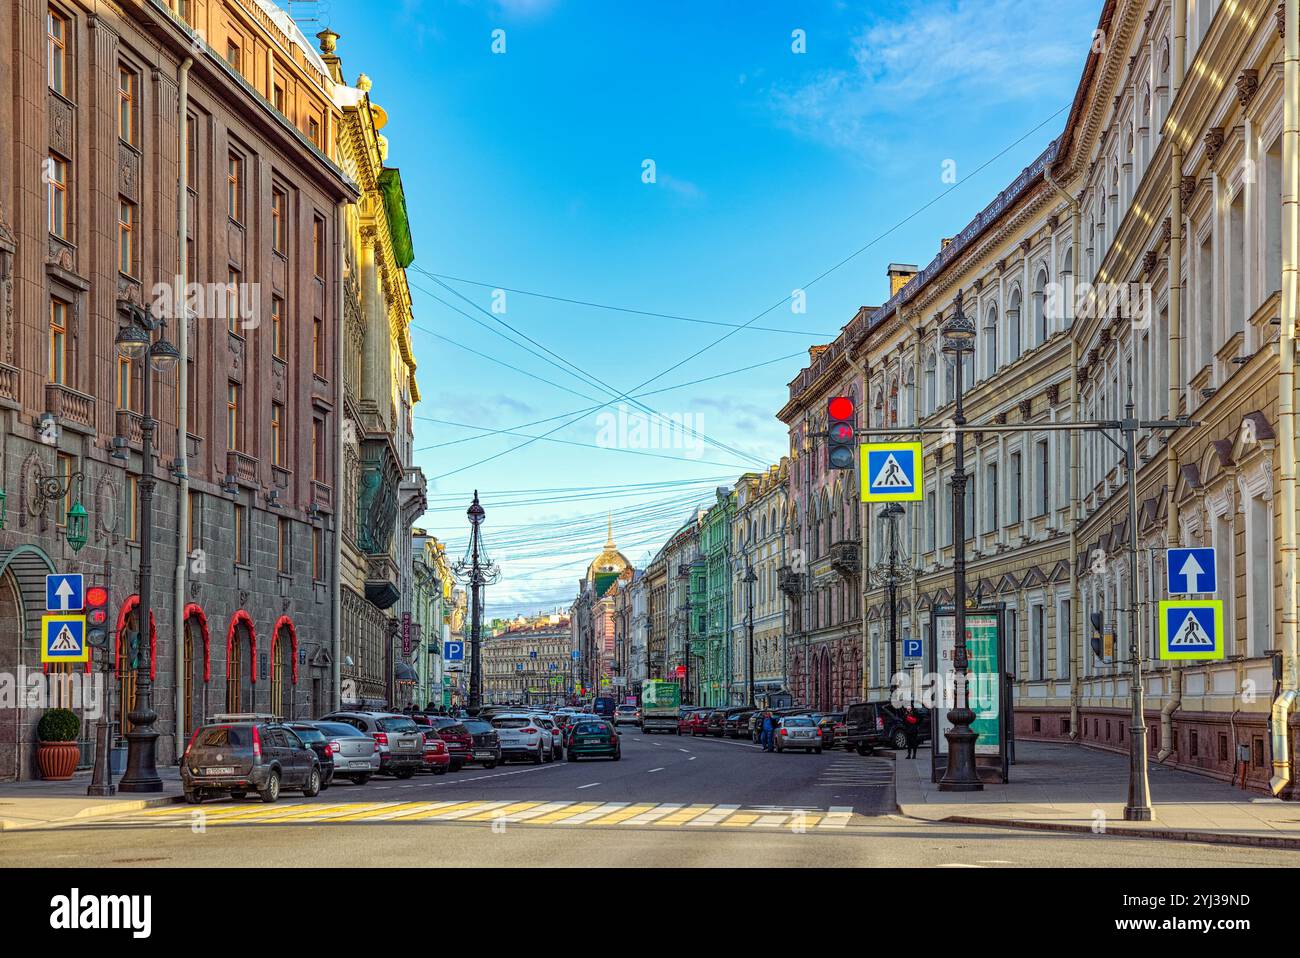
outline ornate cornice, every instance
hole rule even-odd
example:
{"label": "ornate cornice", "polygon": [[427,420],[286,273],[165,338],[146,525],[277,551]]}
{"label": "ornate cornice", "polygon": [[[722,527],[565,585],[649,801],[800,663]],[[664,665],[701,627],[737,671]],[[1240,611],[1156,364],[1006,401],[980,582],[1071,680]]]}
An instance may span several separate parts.
{"label": "ornate cornice", "polygon": [[1247,68],[1238,77],[1236,83],[1239,101],[1243,108],[1248,108],[1259,88],[1259,75],[1257,70]]}

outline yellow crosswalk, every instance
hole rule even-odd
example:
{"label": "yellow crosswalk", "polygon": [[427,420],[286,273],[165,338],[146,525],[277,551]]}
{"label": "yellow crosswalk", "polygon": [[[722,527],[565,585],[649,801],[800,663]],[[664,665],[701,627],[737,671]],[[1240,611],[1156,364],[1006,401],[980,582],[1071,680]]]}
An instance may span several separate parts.
{"label": "yellow crosswalk", "polygon": [[151,809],[116,818],[98,820],[94,827],[135,826],[190,827],[200,819],[205,827],[299,825],[444,823],[584,827],[748,828],[806,830],[838,829],[862,823],[862,818],[846,807],[816,808],[745,807],[734,804],[627,802],[515,800],[511,801],[466,800],[460,801],[283,802],[274,805],[248,801],[229,804],[177,805]]}

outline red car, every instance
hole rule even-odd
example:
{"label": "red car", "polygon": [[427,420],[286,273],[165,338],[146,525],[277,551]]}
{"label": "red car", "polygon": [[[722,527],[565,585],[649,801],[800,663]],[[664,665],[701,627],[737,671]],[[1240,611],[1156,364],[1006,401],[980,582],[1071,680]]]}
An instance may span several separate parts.
{"label": "red car", "polygon": [[423,727],[424,741],[423,769],[437,775],[445,774],[451,766],[452,759],[445,742],[432,727]]}
{"label": "red car", "polygon": [[470,759],[473,749],[473,736],[465,726],[457,719],[440,716],[431,718],[433,728],[446,745],[450,758],[450,771],[459,771]]}
{"label": "red car", "polygon": [[688,734],[695,736],[702,734],[708,735],[708,719],[713,709],[695,709],[683,714],[679,719],[679,734]]}

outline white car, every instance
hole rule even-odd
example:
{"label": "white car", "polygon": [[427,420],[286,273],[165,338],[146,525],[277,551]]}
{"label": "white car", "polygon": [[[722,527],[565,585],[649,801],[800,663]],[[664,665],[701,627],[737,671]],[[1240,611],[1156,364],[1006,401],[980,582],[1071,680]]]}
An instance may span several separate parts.
{"label": "white car", "polygon": [[498,733],[503,763],[512,758],[530,758],[535,765],[554,759],[553,737],[550,731],[537,720],[537,716],[524,712],[507,712],[494,715],[489,720]]}
{"label": "white car", "polygon": [[563,759],[564,755],[563,738],[563,733],[558,722],[554,716],[546,713],[537,713],[533,715],[535,720],[545,727],[552,734],[552,754],[555,759]]}
{"label": "white car", "polygon": [[640,721],[640,709],[633,705],[620,705],[615,709],[615,713],[612,720],[614,725],[628,724],[639,725]]}

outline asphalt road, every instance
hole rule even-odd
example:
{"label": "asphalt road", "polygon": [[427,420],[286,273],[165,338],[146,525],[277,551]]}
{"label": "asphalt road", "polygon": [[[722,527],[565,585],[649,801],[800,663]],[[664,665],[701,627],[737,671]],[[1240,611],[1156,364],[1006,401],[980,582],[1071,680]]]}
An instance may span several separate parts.
{"label": "asphalt road", "polygon": [[454,866],[929,866],[933,867],[1078,866],[1299,866],[1300,853],[1086,835],[1064,835],[918,822],[893,815],[892,757],[862,757],[840,750],[816,754],[767,754],[746,742],[644,735],[629,727],[623,736],[623,759],[510,765],[489,771],[476,768],[404,782],[379,777],[363,787],[341,782],[311,800],[286,793],[275,806],[251,799],[176,806],[43,829],[6,832],[0,844],[0,866],[273,866],[403,865]]}

